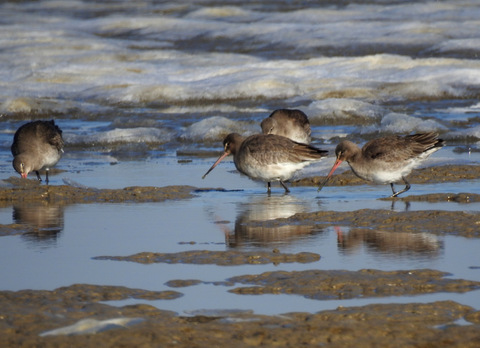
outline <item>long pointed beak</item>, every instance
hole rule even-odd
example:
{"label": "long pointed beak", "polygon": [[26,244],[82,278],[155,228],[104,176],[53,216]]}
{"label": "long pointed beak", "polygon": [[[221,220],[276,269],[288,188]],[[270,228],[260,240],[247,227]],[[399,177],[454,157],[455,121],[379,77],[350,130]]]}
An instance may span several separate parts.
{"label": "long pointed beak", "polygon": [[202,177],[203,180],[219,163],[226,157],[231,153],[229,152],[224,152],[211,167]]}
{"label": "long pointed beak", "polygon": [[317,192],[321,191],[322,189],[326,184],[334,172],[339,166],[343,161],[337,158],[337,159],[328,175],[327,176],[319,187]]}

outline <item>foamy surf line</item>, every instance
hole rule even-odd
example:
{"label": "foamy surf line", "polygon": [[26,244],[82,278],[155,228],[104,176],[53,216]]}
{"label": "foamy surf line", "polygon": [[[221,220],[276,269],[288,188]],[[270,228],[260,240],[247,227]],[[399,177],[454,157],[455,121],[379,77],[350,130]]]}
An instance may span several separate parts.
{"label": "foamy surf line", "polygon": [[[477,97],[480,84],[480,62],[474,57],[479,53],[477,33],[480,10],[475,0],[465,1],[446,1],[440,6],[435,2],[396,4],[354,4],[340,7],[311,5],[294,7],[281,3],[269,8],[242,6],[185,5],[178,8],[169,4],[154,4],[133,10],[126,0],[111,5],[68,2],[57,4],[53,12],[48,1],[29,3],[8,3],[1,6],[5,20],[0,37],[0,56],[7,65],[0,72],[0,85],[3,91],[0,101],[0,112],[8,113],[62,110],[60,104],[71,103],[70,107],[88,107],[83,103],[74,103],[80,100],[100,106],[124,103],[142,106],[151,103],[177,103],[203,101],[218,103],[234,99],[242,100],[263,99],[290,100],[298,97],[313,101],[329,97],[333,92],[344,97],[383,101],[403,99]],[[25,98],[23,103],[15,102],[20,98]]]}
{"label": "foamy surf line", "polygon": [[171,140],[173,136],[172,132],[164,129],[154,128],[136,127],[138,128],[115,129],[102,132],[100,131],[93,134],[81,134],[67,133],[64,137],[68,144],[73,145],[79,145],[84,144],[93,145],[119,143],[147,143],[162,144]]}
{"label": "foamy surf line", "polygon": [[[334,92],[344,98],[387,101],[400,99],[411,100],[438,98],[471,98],[477,95],[480,89],[480,61],[476,60],[434,58],[414,59],[407,57],[381,54],[372,56],[348,58],[317,58],[306,61],[266,62],[240,64],[234,55],[227,55],[211,62],[216,66],[201,68],[205,77],[199,80],[194,57],[185,63],[193,69],[178,70],[178,65],[160,60],[147,63],[142,67],[133,67],[128,63],[112,61],[108,64],[116,66],[115,70],[103,71],[103,67],[92,62],[76,69],[95,72],[96,78],[94,86],[72,70],[64,72],[53,69],[45,73],[52,87],[46,90],[44,84],[20,77],[3,85],[5,97],[0,106],[0,112],[7,113],[57,110],[58,106],[50,100],[35,96],[42,95],[59,101],[82,98],[92,103],[143,105],[160,101],[164,103],[176,103],[190,101],[208,101],[214,104],[232,99],[243,100],[265,99],[269,100],[285,100],[299,98],[312,101],[325,99]],[[136,75],[117,73],[131,69],[140,71]],[[61,83],[66,78],[71,82],[67,87]],[[131,52],[132,59],[141,53]],[[153,70],[152,64],[161,68]],[[29,90],[25,91],[25,84],[29,85]],[[20,70],[17,75],[25,75]],[[108,88],[115,84],[117,88]],[[25,92],[30,98],[25,98]]]}
{"label": "foamy surf line", "polygon": [[[58,117],[65,120],[65,139],[74,146],[113,146],[119,144],[146,144],[147,149],[166,144],[220,144],[226,134],[236,132],[247,135],[259,132],[259,122],[276,108],[294,107],[305,111],[311,120],[316,140],[327,143],[341,137],[352,135],[366,139],[378,133],[401,133],[437,131],[450,140],[480,139],[476,121],[467,126],[451,122],[460,119],[470,121],[468,114],[478,112],[477,96],[480,90],[480,61],[474,57],[480,53],[477,35],[480,10],[475,0],[435,2],[394,4],[376,3],[336,6],[335,2],[311,5],[284,3],[252,6],[226,2],[221,6],[209,4],[145,4],[142,8],[125,1],[93,4],[68,1],[56,4],[54,12],[49,1],[7,3],[0,5],[5,21],[0,34],[0,57],[5,66],[0,71],[0,114],[11,118]],[[475,100],[471,106],[437,108],[436,114],[408,113],[390,105],[447,100],[467,100]],[[106,124],[86,131],[69,126],[70,119],[104,120]]]}

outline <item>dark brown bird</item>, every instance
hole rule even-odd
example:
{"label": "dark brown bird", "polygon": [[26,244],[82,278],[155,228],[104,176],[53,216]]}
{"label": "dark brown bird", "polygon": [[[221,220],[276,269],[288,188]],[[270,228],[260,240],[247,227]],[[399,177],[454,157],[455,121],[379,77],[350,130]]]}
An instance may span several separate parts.
{"label": "dark brown bird", "polygon": [[270,135],[258,134],[245,138],[236,133],[231,133],[223,140],[224,148],[224,153],[212,166],[203,177],[204,178],[227,156],[231,154],[234,156],[234,162],[237,170],[253,179],[265,181],[268,183],[268,192],[271,192],[271,181],[279,181],[287,194],[289,190],[284,182],[292,177],[294,173],[311,163],[317,161],[326,156],[327,152],[305,144],[295,142],[285,137],[271,134]]}
{"label": "dark brown bird", "polygon": [[15,132],[13,143],[11,147],[11,151],[14,157],[13,164],[14,169],[25,179],[30,172],[35,171],[39,181],[41,181],[39,170],[46,169],[46,183],[49,183],[48,174],[49,168],[55,165],[60,159],[63,152],[64,143],[61,130],[52,119],[51,121],[35,121],[24,124]]}
{"label": "dark brown bird", "polygon": [[[443,140],[438,138],[438,134],[434,132],[402,136],[397,136],[393,135],[372,140],[366,143],[361,150],[356,144],[346,140],[342,141],[336,148],[335,152],[337,158],[334,165],[322,184],[319,188],[319,192],[327,182],[333,173],[343,161],[347,161],[353,172],[359,177],[366,180],[381,184],[390,184],[393,193],[391,197],[395,197],[409,190],[411,186],[405,178],[410,172],[433,153],[439,150],[445,144]],[[402,179],[406,185],[404,189],[396,192],[393,183]]]}
{"label": "dark brown bird", "polygon": [[266,118],[261,122],[261,126],[263,134],[274,134],[284,136],[296,142],[308,144],[311,142],[311,130],[309,121],[307,115],[300,110],[294,109],[277,109],[270,116]]}

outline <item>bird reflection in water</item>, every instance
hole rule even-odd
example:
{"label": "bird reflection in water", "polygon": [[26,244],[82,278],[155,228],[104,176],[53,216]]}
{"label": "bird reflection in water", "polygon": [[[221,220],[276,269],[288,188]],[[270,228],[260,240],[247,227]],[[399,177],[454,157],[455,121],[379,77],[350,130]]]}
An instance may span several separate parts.
{"label": "bird reflection in water", "polygon": [[55,245],[59,234],[64,229],[64,206],[60,205],[55,205],[43,202],[18,205],[13,206],[13,218],[14,222],[26,226],[26,231],[21,237],[30,242],[44,246],[48,246]]}
{"label": "bird reflection in water", "polygon": [[293,196],[266,196],[261,197],[257,196],[246,204],[242,204],[239,208],[239,213],[236,219],[233,232],[223,223],[222,228],[225,234],[227,245],[232,248],[248,246],[254,246],[261,247],[263,246],[276,247],[287,244],[292,244],[321,231],[311,225],[303,225],[296,222],[288,223],[288,221],[271,221],[282,218],[288,218],[298,213],[306,212],[308,208],[305,202],[299,200]]}
{"label": "bird reflection in water", "polygon": [[430,257],[438,256],[442,247],[441,243],[435,235],[428,233],[401,232],[391,231],[381,231],[366,229],[350,229],[346,234],[338,227],[334,227],[337,234],[337,244],[340,250],[346,253],[352,253],[363,246],[367,247],[368,250],[387,255],[411,255],[415,254]]}

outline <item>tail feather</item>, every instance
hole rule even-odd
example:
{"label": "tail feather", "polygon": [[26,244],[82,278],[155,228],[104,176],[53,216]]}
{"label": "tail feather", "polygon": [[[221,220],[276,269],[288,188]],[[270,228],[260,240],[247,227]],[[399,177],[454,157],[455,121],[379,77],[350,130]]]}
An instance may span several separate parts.
{"label": "tail feather", "polygon": [[442,139],[438,139],[439,134],[436,132],[429,132],[427,133],[421,133],[408,136],[408,140],[412,141],[423,147],[423,152],[429,151],[435,148],[440,148],[444,146],[446,142]]}
{"label": "tail feather", "polygon": [[297,143],[296,147],[295,152],[299,157],[302,161],[306,161],[317,160],[327,156],[328,152],[329,151],[319,149],[310,145],[303,144],[299,143]]}

